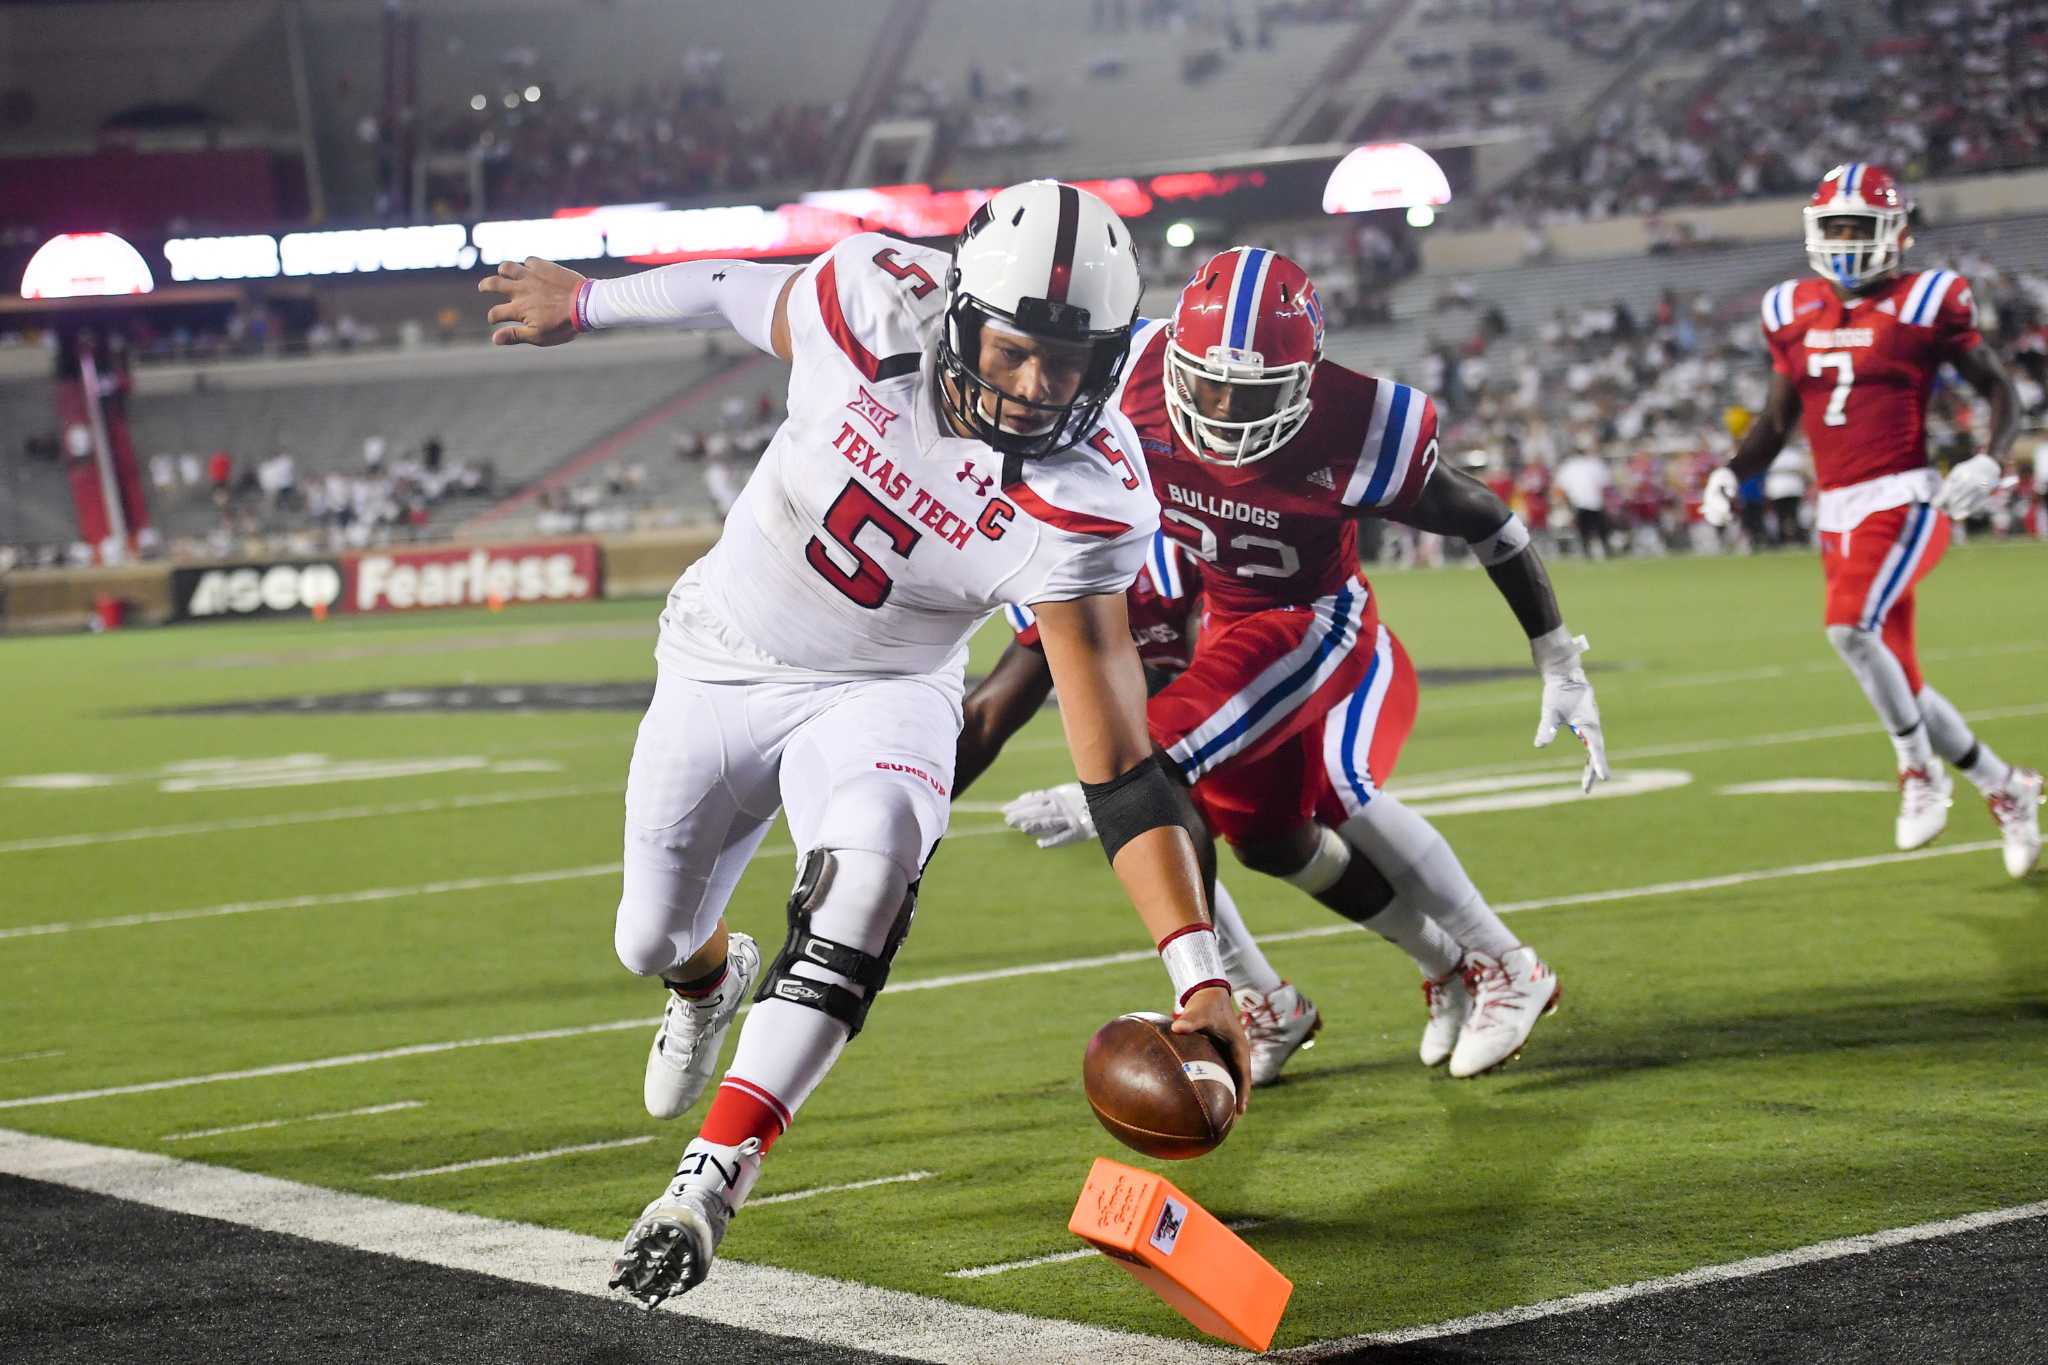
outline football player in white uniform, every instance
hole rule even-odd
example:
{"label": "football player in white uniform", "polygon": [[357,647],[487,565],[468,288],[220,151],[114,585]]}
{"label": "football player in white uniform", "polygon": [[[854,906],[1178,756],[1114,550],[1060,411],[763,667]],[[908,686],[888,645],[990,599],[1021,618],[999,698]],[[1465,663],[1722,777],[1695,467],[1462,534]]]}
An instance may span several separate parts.
{"label": "football player in white uniform", "polygon": [[[1145,681],[1129,634],[1124,597],[1150,546],[1159,517],[1133,433],[1107,402],[1121,371],[1140,290],[1129,230],[1101,200],[1068,184],[1039,180],[1005,189],[975,213],[949,255],[876,234],[856,234],[804,267],[701,260],[601,282],[531,257],[481,281],[498,344],[560,345],[586,330],[633,324],[723,325],[792,364],[787,417],[746,485],[714,549],[680,576],[660,620],[657,691],[639,730],[627,783],[624,876],[614,941],[623,964],[670,987],[667,1013],[648,1059],[644,1100],[658,1118],[686,1111],[708,1085],[724,1034],[760,977],[732,1064],[674,1178],[628,1232],[611,1283],[650,1307],[699,1283],[769,1150],[862,1024],[911,923],[921,871],[946,827],[968,638],[1004,602],[1030,604],[1061,696],[1068,742],[1112,866],[1162,955],[1182,1010],[1176,1029],[1213,1034],[1248,1076],[1248,1051],[1205,911],[1190,831],[1200,826],[1182,786],[1156,763],[1145,723]],[[752,941],[725,928],[723,907],[779,808],[786,809],[799,863],[784,947],[765,968]]]}

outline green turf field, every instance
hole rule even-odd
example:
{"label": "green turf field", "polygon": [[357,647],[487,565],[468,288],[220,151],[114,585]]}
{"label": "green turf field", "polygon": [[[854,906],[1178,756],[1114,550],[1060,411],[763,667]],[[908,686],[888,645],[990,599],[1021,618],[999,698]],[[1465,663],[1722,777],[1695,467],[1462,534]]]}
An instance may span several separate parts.
{"label": "green turf field", "polygon": [[[1923,857],[1892,859],[1888,791],[1729,795],[1726,785],[1796,778],[1889,781],[1891,750],[1818,630],[1819,574],[1807,556],[1559,565],[1568,621],[1587,635],[1617,776],[1637,794],[1441,816],[1442,826],[1496,904],[1566,901],[1517,911],[1509,921],[1559,969],[1564,1005],[1503,1074],[1461,1084],[1414,1062],[1422,1015],[1415,971],[1392,947],[1333,923],[1305,896],[1225,865],[1274,962],[1318,1001],[1330,1024],[1217,1153],[1169,1174],[1220,1217],[1261,1220],[1246,1237],[1298,1284],[1280,1345],[1456,1316],[2048,1195],[2048,874],[2008,881],[1982,806],[1961,780],[1949,831]],[[0,644],[0,1126],[133,1147],[368,1193],[615,1237],[659,1188],[694,1124],[656,1125],[640,1111],[640,1072],[660,993],[619,968],[610,949],[622,787],[635,713],[139,716],[140,708],[379,688],[651,679],[652,601],[407,619],[228,625]],[[1119,1156],[1080,1095],[1081,1046],[1107,1016],[1166,1004],[1165,976],[1145,959],[922,987],[940,977],[1134,952],[1147,945],[1093,847],[1043,853],[1001,830],[992,803],[1070,775],[1051,715],[1038,719],[970,798],[927,878],[917,927],[865,1032],[771,1158],[758,1196],[922,1171],[929,1178],[747,1211],[723,1254],[990,1306],[1181,1336],[1190,1330],[1112,1265],[1091,1257],[962,1280],[947,1272],[1072,1249],[1064,1222],[1092,1156]],[[2048,762],[2048,546],[1959,548],[1920,592],[1926,672],[2009,758]],[[1534,677],[1430,688],[1394,786],[1440,802],[1495,790],[1488,776],[1565,772],[1573,755],[1533,753]],[[1482,575],[1457,570],[1380,576],[1381,610],[1423,669],[1527,664],[1513,623]],[[731,908],[735,925],[777,944],[793,861],[774,835]],[[653,1136],[652,1142],[397,1181],[378,1177],[473,1160]],[[276,1074],[82,1098],[12,1102],[274,1066]],[[383,1111],[174,1141],[170,1135],[371,1108]],[[473,1039],[477,1046],[361,1057]]]}

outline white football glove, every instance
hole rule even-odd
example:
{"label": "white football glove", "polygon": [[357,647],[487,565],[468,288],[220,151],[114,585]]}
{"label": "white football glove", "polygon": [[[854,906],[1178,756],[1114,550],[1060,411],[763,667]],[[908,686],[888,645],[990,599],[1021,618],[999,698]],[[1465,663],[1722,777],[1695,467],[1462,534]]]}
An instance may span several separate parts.
{"label": "white football glove", "polygon": [[1548,747],[1562,724],[1576,734],[1587,750],[1588,760],[1582,778],[1582,791],[1590,793],[1596,782],[1610,777],[1605,751],[1603,733],[1595,695],[1578,658],[1589,648],[1585,636],[1572,637],[1564,625],[1531,640],[1532,655],[1543,680],[1539,722],[1534,739],[1535,748]]}
{"label": "white football glove", "polygon": [[1051,788],[1023,793],[1005,805],[1002,812],[1007,826],[1035,838],[1038,847],[1047,849],[1095,838],[1096,832],[1080,783],[1074,781]]}
{"label": "white football glove", "polygon": [[1701,511],[1703,519],[1712,527],[1725,528],[1733,520],[1735,500],[1739,494],[1739,482],[1732,470],[1724,466],[1715,469],[1707,479],[1702,496]]}
{"label": "white football glove", "polygon": [[1953,466],[1944,480],[1936,505],[1954,520],[1962,521],[1978,515],[1988,503],[2003,474],[2000,464],[1989,456],[1981,453]]}

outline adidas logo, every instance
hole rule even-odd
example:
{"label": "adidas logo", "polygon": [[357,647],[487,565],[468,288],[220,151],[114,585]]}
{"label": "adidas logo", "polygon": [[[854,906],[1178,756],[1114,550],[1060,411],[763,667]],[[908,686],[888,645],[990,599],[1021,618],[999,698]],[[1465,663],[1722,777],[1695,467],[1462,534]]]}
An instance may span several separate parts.
{"label": "adidas logo", "polygon": [[1307,481],[1328,490],[1335,491],[1335,483],[1333,475],[1327,467],[1320,467],[1309,475]]}

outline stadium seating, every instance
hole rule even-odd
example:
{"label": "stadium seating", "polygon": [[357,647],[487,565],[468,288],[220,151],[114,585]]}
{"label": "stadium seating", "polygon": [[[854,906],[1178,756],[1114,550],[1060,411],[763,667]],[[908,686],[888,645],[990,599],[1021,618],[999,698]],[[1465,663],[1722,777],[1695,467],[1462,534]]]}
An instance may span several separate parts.
{"label": "stadium seating", "polygon": [[[1262,49],[1251,32],[1234,48],[1225,28],[1198,24],[1094,32],[1092,0],[1048,0],[1023,6],[1004,0],[940,0],[902,71],[904,81],[933,85],[956,115],[966,110],[969,69],[980,66],[990,102],[997,102],[1015,79],[1030,92],[1019,117],[1059,140],[1053,146],[959,156],[948,167],[948,178],[957,183],[998,184],[1041,175],[1113,174],[1147,166],[1199,168],[1227,162],[1231,155],[1260,147],[1273,120],[1298,96],[1303,77],[1318,70],[1334,37],[1349,24],[1274,24]],[[1205,64],[1205,52],[1219,57],[1212,73],[1190,82],[1188,64]]]}

